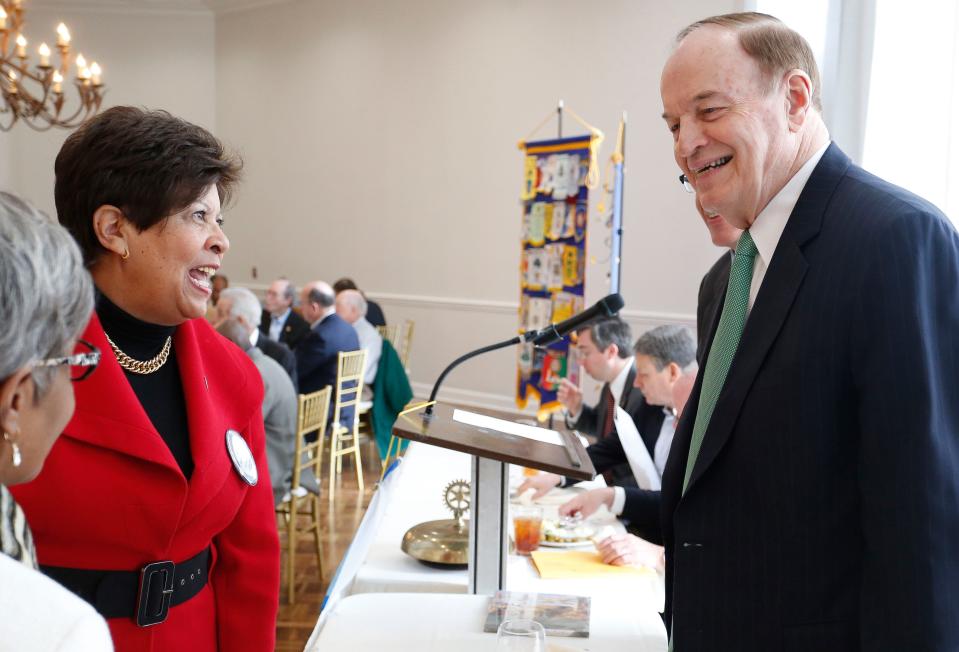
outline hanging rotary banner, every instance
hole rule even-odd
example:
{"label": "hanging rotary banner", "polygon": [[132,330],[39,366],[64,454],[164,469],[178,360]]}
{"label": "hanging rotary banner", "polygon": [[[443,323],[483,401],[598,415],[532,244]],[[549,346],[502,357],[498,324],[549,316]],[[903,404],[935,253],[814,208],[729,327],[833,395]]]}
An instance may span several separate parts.
{"label": "hanging rotary banner", "polygon": [[[584,300],[589,187],[594,186],[596,136],[586,136],[522,143],[525,153],[523,189],[521,194],[523,223],[520,286],[519,332],[537,330],[566,319],[584,309]],[[571,354],[569,341],[564,339],[547,347],[536,347],[528,343],[520,346],[519,353],[516,403],[522,410],[533,397],[539,402],[538,416],[541,420],[561,407],[556,395],[562,378],[579,385],[579,364]]]}

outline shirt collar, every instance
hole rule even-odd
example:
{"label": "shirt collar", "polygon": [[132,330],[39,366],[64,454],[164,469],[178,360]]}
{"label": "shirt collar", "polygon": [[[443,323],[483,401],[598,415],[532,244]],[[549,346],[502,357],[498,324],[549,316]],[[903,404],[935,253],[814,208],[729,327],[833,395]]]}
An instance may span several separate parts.
{"label": "shirt collar", "polygon": [[291,311],[291,308],[287,308],[285,312],[278,316],[272,316],[273,321],[278,322],[284,322],[288,317]]}
{"label": "shirt collar", "polygon": [[748,230],[756,246],[759,256],[768,268],[784,229],[805,185],[830,143],[828,142],[811,156],[759,214]]}
{"label": "shirt collar", "polygon": [[610,384],[610,390],[616,404],[619,404],[625,388],[627,378],[633,366],[633,361],[630,360]]}
{"label": "shirt collar", "polygon": [[259,330],[256,328],[254,328],[249,336],[250,342],[253,347],[256,347],[259,337]]}

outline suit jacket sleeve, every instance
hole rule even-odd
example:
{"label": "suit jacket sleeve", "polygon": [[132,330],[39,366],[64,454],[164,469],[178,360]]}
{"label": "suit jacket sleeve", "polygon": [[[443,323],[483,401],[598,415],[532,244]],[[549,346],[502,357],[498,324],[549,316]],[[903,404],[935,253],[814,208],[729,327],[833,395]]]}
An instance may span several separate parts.
{"label": "suit jacket sleeve", "polygon": [[852,322],[859,331],[851,333],[853,384],[857,391],[854,421],[859,423],[859,474],[863,547],[863,574],[860,593],[862,650],[959,650],[959,628],[956,624],[956,607],[959,603],[959,564],[954,545],[959,539],[959,282],[959,236],[942,216],[915,209],[900,217],[863,246],[869,262],[855,305]]}
{"label": "suit jacket sleeve", "polygon": [[259,406],[253,414],[244,437],[251,447],[256,463],[259,479],[257,485],[248,489],[244,501],[231,524],[214,539],[217,554],[216,572],[210,577],[216,594],[218,649],[255,652],[273,651],[275,644],[275,626],[278,607],[280,555],[278,535],[275,526],[273,498],[265,452],[265,439],[262,412]]}
{"label": "suit jacket sleeve", "polygon": [[594,436],[599,435],[599,414],[595,408],[582,403],[580,414],[573,426],[578,431]]}
{"label": "suit jacket sleeve", "polygon": [[663,544],[661,516],[661,492],[657,491],[641,489],[637,487],[624,487],[625,495],[625,500],[622,517],[629,521],[630,529],[644,539],[653,543]]}

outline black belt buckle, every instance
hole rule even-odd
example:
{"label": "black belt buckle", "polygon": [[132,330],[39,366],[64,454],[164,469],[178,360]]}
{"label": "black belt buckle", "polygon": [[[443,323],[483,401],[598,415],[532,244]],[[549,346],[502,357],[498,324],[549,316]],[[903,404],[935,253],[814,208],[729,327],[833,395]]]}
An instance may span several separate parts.
{"label": "black belt buckle", "polygon": [[[173,594],[175,565],[172,561],[160,561],[148,564],[142,568],[138,596],[136,620],[138,626],[145,627],[161,623],[166,620]],[[157,605],[157,595],[160,601]]]}

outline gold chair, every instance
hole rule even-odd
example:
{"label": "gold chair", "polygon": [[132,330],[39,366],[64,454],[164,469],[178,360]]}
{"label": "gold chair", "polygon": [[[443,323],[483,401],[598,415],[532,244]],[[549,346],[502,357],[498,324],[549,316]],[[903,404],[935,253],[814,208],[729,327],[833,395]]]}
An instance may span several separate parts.
{"label": "gold chair", "polygon": [[415,323],[413,320],[406,320],[401,326],[395,324],[377,327],[383,339],[389,341],[396,351],[405,369],[409,369],[409,360]]}
{"label": "gold chair", "polygon": [[[295,453],[289,498],[276,507],[276,513],[282,516],[287,532],[287,551],[288,598],[291,605],[295,599],[294,567],[295,563],[297,534],[313,532],[315,541],[318,572],[322,582],[323,573],[320,540],[320,518],[318,493],[305,490],[301,485],[301,479],[304,471],[312,470],[317,483],[317,492],[320,485],[324,440],[323,433],[326,427],[332,389],[328,386],[319,391],[299,396]],[[305,434],[320,431],[316,442],[308,443],[304,440]],[[307,527],[297,527],[297,516],[307,516],[309,520]]]}
{"label": "gold chair", "polygon": [[[362,464],[360,453],[359,428],[359,406],[364,383],[364,371],[367,351],[362,350],[338,353],[338,372],[336,381],[332,424],[331,429],[331,445],[329,475],[329,500],[331,504],[334,500],[335,484],[336,476],[342,472],[342,458],[353,452],[359,492],[362,494],[364,488]],[[353,408],[349,426],[344,426],[341,422],[341,414],[349,407]],[[348,446],[344,446],[346,442],[350,442]]]}

